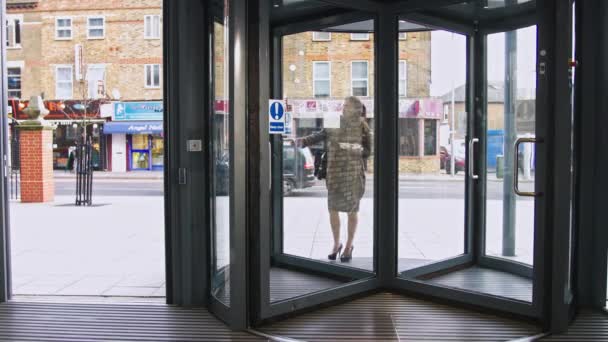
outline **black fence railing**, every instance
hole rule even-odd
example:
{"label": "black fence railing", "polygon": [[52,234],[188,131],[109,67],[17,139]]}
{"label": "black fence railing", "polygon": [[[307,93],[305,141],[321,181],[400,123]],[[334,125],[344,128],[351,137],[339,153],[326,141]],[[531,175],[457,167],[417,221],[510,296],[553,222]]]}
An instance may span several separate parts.
{"label": "black fence railing", "polygon": [[92,156],[92,143],[89,137],[86,142],[77,144],[75,153],[76,175],[76,197],[75,204],[78,206],[92,206],[93,165]]}
{"label": "black fence railing", "polygon": [[9,172],[9,185],[10,199],[16,199],[16,200],[20,199],[20,170],[18,169],[11,168]]}

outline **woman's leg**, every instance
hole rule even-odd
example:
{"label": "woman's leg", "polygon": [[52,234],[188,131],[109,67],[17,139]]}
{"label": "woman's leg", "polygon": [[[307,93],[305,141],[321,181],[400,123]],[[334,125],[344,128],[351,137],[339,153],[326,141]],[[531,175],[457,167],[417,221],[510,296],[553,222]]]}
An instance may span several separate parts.
{"label": "woman's leg", "polygon": [[336,252],[340,245],[340,221],[339,212],[337,211],[330,210],[329,213],[330,219],[330,223],[332,231],[334,242],[334,244],[333,251]]}
{"label": "woman's leg", "polygon": [[350,212],[352,213],[348,213],[348,237],[345,248],[345,251],[350,252],[351,247],[352,247],[358,223],[358,212]]}

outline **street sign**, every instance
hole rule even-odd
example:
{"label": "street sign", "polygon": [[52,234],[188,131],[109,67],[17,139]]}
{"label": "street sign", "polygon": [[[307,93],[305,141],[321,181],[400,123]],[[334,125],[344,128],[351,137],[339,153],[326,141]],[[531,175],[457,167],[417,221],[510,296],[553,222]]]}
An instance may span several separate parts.
{"label": "street sign", "polygon": [[269,116],[269,134],[285,134],[285,106],[284,101],[280,100],[269,100],[269,108],[268,112]]}

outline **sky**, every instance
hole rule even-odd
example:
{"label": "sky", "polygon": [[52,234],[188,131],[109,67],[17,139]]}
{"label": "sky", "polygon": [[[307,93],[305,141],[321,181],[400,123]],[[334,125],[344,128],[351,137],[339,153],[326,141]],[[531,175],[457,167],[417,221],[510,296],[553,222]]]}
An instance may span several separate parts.
{"label": "sky", "polygon": [[[451,90],[453,84],[457,87],[465,83],[466,73],[466,40],[465,36],[445,31],[433,31],[431,39],[431,96],[442,96]],[[517,30],[517,67],[518,89],[534,89],[536,81],[536,26]],[[488,80],[504,82],[505,64],[505,33],[488,35]]]}

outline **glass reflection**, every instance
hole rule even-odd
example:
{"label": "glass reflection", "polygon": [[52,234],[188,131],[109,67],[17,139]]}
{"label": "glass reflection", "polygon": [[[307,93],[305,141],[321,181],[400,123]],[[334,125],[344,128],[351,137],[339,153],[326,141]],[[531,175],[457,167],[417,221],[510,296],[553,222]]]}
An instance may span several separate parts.
{"label": "glass reflection", "polygon": [[398,152],[399,178],[398,271],[403,272],[464,254],[465,228],[465,172],[466,158],[465,139],[467,135],[466,88],[466,40],[464,36],[444,31],[421,31],[399,36],[399,131]]}
{"label": "glass reflection", "polygon": [[214,55],[213,62],[214,84],[214,110],[211,122],[213,181],[213,229],[213,261],[212,292],[214,296],[225,304],[230,306],[230,191],[231,187],[230,176],[230,126],[231,120],[228,109],[229,88],[228,69],[228,20],[225,15],[229,9],[225,8],[223,13],[216,13],[213,34],[213,51]]}
{"label": "glass reflection", "polygon": [[[536,126],[535,113],[536,79],[536,26],[515,31],[490,35],[488,37],[488,60],[493,60],[488,65],[488,75],[497,81],[488,81],[499,101],[488,103],[488,159],[486,217],[486,242],[485,251],[487,255],[533,265],[534,225],[534,197],[517,196],[513,185],[517,185],[520,191],[533,192],[535,188],[535,144],[523,142],[515,152],[515,143],[521,138],[534,138]],[[518,173],[518,183],[514,184],[514,172]]]}
{"label": "glass reflection", "polygon": [[[274,265],[287,265],[285,268],[273,267],[270,276],[271,301],[283,300],[337,286],[351,280],[369,276],[356,269],[374,271],[373,181],[374,161],[373,145],[374,117],[374,35],[366,32],[306,32],[283,37],[283,95],[290,118],[291,132],[283,136],[281,153],[283,169],[282,224],[280,250],[275,251]],[[316,275],[305,270],[316,269]]]}

